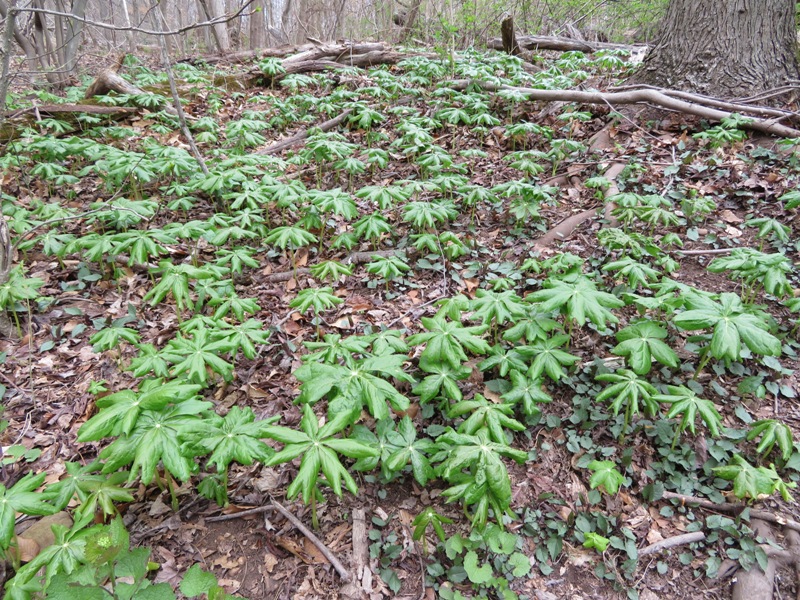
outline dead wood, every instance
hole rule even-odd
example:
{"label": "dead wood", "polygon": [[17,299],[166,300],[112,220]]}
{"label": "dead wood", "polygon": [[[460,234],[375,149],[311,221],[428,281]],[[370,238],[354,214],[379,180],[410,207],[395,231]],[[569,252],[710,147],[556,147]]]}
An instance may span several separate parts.
{"label": "dead wood", "polygon": [[221,64],[245,64],[265,58],[284,58],[288,56],[314,48],[317,45],[308,43],[300,46],[294,45],[289,45],[273,48],[232,52],[225,55],[217,55],[202,57],[188,57],[182,58],[176,61],[178,63],[185,63],[197,65],[204,64],[212,65]]}
{"label": "dead wood", "polygon": [[122,78],[117,72],[112,69],[106,69],[101,72],[92,84],[88,87],[84,97],[88,99],[93,97],[106,95],[110,92],[113,91],[119,94],[134,95],[151,95],[159,99],[159,108],[172,114],[177,114],[175,108],[167,104],[166,99],[141,89]]}
{"label": "dead wood", "polygon": [[279,512],[311,542],[312,542],[335,569],[343,581],[347,582],[351,582],[351,575],[343,565],[319,538],[312,532],[295,516],[278,502],[273,500],[272,504],[273,508]]}
{"label": "dead wood", "polygon": [[[777,569],[778,561],[768,555],[766,571],[762,569],[756,562],[749,570],[740,572],[737,576],[732,592],[732,600],[770,600],[773,595],[775,573]],[[757,536],[767,540],[774,541],[775,537],[771,527],[767,522],[757,519],[751,519],[751,526]]]}
{"label": "dead wood", "polygon": [[108,116],[112,118],[116,118],[136,113],[138,109],[131,107],[123,107],[101,106],[86,104],[61,104],[59,105],[40,105],[26,108],[7,113],[4,118],[12,119],[28,115],[34,115],[37,113],[41,116],[64,116],[86,114]]}
{"label": "dead wood", "polygon": [[[265,74],[255,67],[243,72],[219,76],[219,81],[229,85],[238,85],[245,89],[266,83],[273,85],[288,75],[322,71],[333,68],[340,68],[345,66],[362,68],[384,64],[393,64],[411,56],[422,56],[436,59],[436,54],[392,51],[385,43],[377,42],[375,43],[348,43],[328,45],[319,45],[295,47],[299,52],[289,55],[282,59],[281,64],[285,72],[271,76]],[[270,51],[260,51],[265,54]]]}
{"label": "dead wood", "polygon": [[325,59],[346,63],[347,56],[355,56],[375,52],[385,52],[390,50],[389,46],[381,42],[374,43],[356,43],[340,44],[316,46],[291,55],[284,59],[283,64],[286,67],[289,63]]}
{"label": "dead wood", "polygon": [[755,115],[795,121],[800,120],[800,113],[771,107],[760,106],[742,102],[729,101],[704,95],[677,90],[661,88],[642,84],[615,87],[613,92],[641,89],[649,89],[658,91],[668,96],[724,110],[742,113],[749,113]]}
{"label": "dead wood", "polygon": [[258,151],[257,154],[261,154],[268,155],[275,154],[300,143],[306,139],[311,129],[318,129],[324,132],[328,131],[336,127],[340,124],[349,116],[352,111],[348,109],[339,115],[312,128],[305,129],[288,138],[275,143],[264,149]]}
{"label": "dead wood", "polygon": [[145,91],[122,78],[115,70],[109,69],[105,69],[99,73],[95,80],[87,89],[84,98],[90,98],[97,96],[106,95],[112,91],[122,94],[133,95],[148,94]]}
{"label": "dead wood", "polygon": [[72,132],[81,128],[74,119],[82,114],[91,114],[105,116],[113,120],[117,120],[141,111],[137,108],[129,107],[98,106],[89,104],[65,104],[63,105],[37,105],[13,111],[7,111],[0,119],[5,123],[0,131],[0,140],[7,141],[17,138],[22,130],[34,121],[38,121],[45,117],[55,117],[73,125]]}
{"label": "dead wood", "polygon": [[[637,89],[620,92],[607,92],[572,90],[542,90],[494,84],[475,80],[456,80],[450,83],[454,89],[462,90],[474,85],[488,91],[513,90],[527,95],[529,100],[537,100],[547,102],[572,102],[610,106],[628,104],[648,104],[675,111],[694,115],[714,121],[721,121],[732,116],[733,112],[740,112],[734,108],[742,105],[729,105],[732,110],[722,110],[702,104],[702,96],[696,96],[696,101],[688,101],[668,95],[665,91],[654,89]],[[800,137],[800,130],[779,123],[774,119],[765,119],[745,113],[749,121],[740,125],[742,128],[787,138]],[[765,107],[754,107],[761,110]],[[791,114],[786,114],[787,119]]]}
{"label": "dead wood", "polygon": [[[527,50],[546,50],[569,51],[578,51],[586,53],[593,53],[599,50],[608,49],[632,49],[640,46],[599,42],[591,42],[563,37],[557,36],[529,36],[518,36],[516,39],[521,48]],[[497,50],[505,50],[502,38],[491,38],[487,44],[489,48]]]}
{"label": "dead wood", "polygon": [[517,56],[522,53],[516,38],[513,18],[510,14],[506,14],[501,22],[501,33],[502,47],[505,52],[512,55]]}
{"label": "dead wood", "polygon": [[674,536],[654,543],[638,551],[638,556],[640,557],[656,553],[661,551],[704,540],[706,537],[705,533],[701,531],[697,531]]}
{"label": "dead wood", "polygon": [[366,512],[364,508],[355,508],[353,512],[352,538],[353,580],[341,590],[342,594],[350,598],[367,598],[372,592],[372,573],[369,562],[369,544],[368,531],[366,523]]}

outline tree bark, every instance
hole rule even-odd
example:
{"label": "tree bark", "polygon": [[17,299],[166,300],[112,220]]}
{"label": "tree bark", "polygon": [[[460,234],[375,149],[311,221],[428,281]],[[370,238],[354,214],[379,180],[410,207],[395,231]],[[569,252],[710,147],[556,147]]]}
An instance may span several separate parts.
{"label": "tree bark", "polygon": [[721,97],[744,97],[779,87],[789,79],[798,79],[798,65],[795,51],[797,42],[794,28],[795,2],[788,0],[670,0],[656,43],[647,55],[639,72],[634,76],[633,81],[662,87],[675,88]]}
{"label": "tree bark", "polygon": [[517,42],[515,31],[513,17],[509,14],[505,14],[501,22],[501,33],[503,49],[506,53],[517,56],[522,52]]}
{"label": "tree bark", "polygon": [[266,33],[266,5],[265,0],[255,0],[251,5],[252,13],[249,17],[249,42],[251,51],[266,47],[267,42]]}

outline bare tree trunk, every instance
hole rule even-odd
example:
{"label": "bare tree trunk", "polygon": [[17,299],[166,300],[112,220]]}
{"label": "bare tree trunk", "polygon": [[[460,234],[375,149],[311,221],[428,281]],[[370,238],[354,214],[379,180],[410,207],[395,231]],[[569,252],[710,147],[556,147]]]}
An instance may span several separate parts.
{"label": "bare tree trunk", "polygon": [[797,42],[794,27],[795,3],[791,0],[670,0],[656,43],[644,60],[641,70],[634,78],[636,82],[723,97],[743,97],[773,89],[782,85],[789,79],[798,79],[798,65],[795,52]]}
{"label": "bare tree trunk", "polygon": [[[219,51],[222,55],[230,52],[230,43],[228,35],[227,26],[225,23],[219,23],[212,26],[211,29]],[[211,20],[224,14],[224,3],[220,0],[198,0],[199,4],[202,8],[207,20]],[[222,9],[217,12],[220,7],[222,3]]]}
{"label": "bare tree trunk", "polygon": [[[228,53],[231,49],[231,43],[227,23],[221,22],[223,23],[218,23],[213,26],[222,53]],[[210,0],[210,4],[209,6],[212,18],[217,18],[222,16],[226,13],[224,0]]]}
{"label": "bare tree trunk", "polygon": [[250,19],[249,28],[249,41],[250,49],[254,50],[266,47],[266,29],[267,25],[266,20],[266,4],[265,0],[255,0],[251,5],[252,13],[249,18]]}
{"label": "bare tree trunk", "polygon": [[418,16],[419,11],[421,4],[421,0],[412,0],[412,4],[408,11],[403,17],[402,21],[398,23],[402,28],[399,37],[399,43],[404,43],[411,35]]}
{"label": "bare tree trunk", "polygon": [[74,0],[72,4],[72,13],[77,19],[66,19],[65,26],[65,43],[63,47],[63,55],[62,68],[66,72],[66,76],[72,76],[76,72],[78,51],[81,42],[84,25],[81,19],[85,18],[87,0]]}
{"label": "bare tree trunk", "polygon": [[[0,0],[0,16],[7,19],[6,23],[6,27],[11,29],[14,39],[22,49],[25,55],[29,70],[33,72],[37,70],[38,66],[35,47],[28,38],[23,35],[16,23],[16,4],[16,0],[12,0],[11,5],[11,17],[9,20],[9,9],[4,0]],[[5,77],[4,82],[8,83]]]}

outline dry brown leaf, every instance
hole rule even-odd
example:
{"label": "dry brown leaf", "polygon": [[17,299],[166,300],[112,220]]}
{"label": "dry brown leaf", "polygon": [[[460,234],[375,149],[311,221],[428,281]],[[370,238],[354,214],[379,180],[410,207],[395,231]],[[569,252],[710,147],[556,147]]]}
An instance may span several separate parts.
{"label": "dry brown leaf", "polygon": [[730,210],[726,209],[719,213],[720,219],[727,223],[740,223],[744,220],[739,217],[734,213]]}

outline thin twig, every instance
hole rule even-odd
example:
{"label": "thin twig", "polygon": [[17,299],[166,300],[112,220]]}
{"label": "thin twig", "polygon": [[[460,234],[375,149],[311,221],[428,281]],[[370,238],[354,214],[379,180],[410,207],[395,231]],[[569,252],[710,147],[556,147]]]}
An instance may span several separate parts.
{"label": "thin twig", "polygon": [[272,503],[234,513],[219,515],[214,517],[210,517],[205,519],[206,522],[222,522],[259,514],[270,511],[275,510],[275,508]]}
{"label": "thin twig", "polygon": [[310,540],[332,565],[339,574],[342,580],[346,582],[351,582],[351,575],[342,564],[316,535],[312,532],[295,516],[278,502],[273,501],[272,506],[279,512]]}

